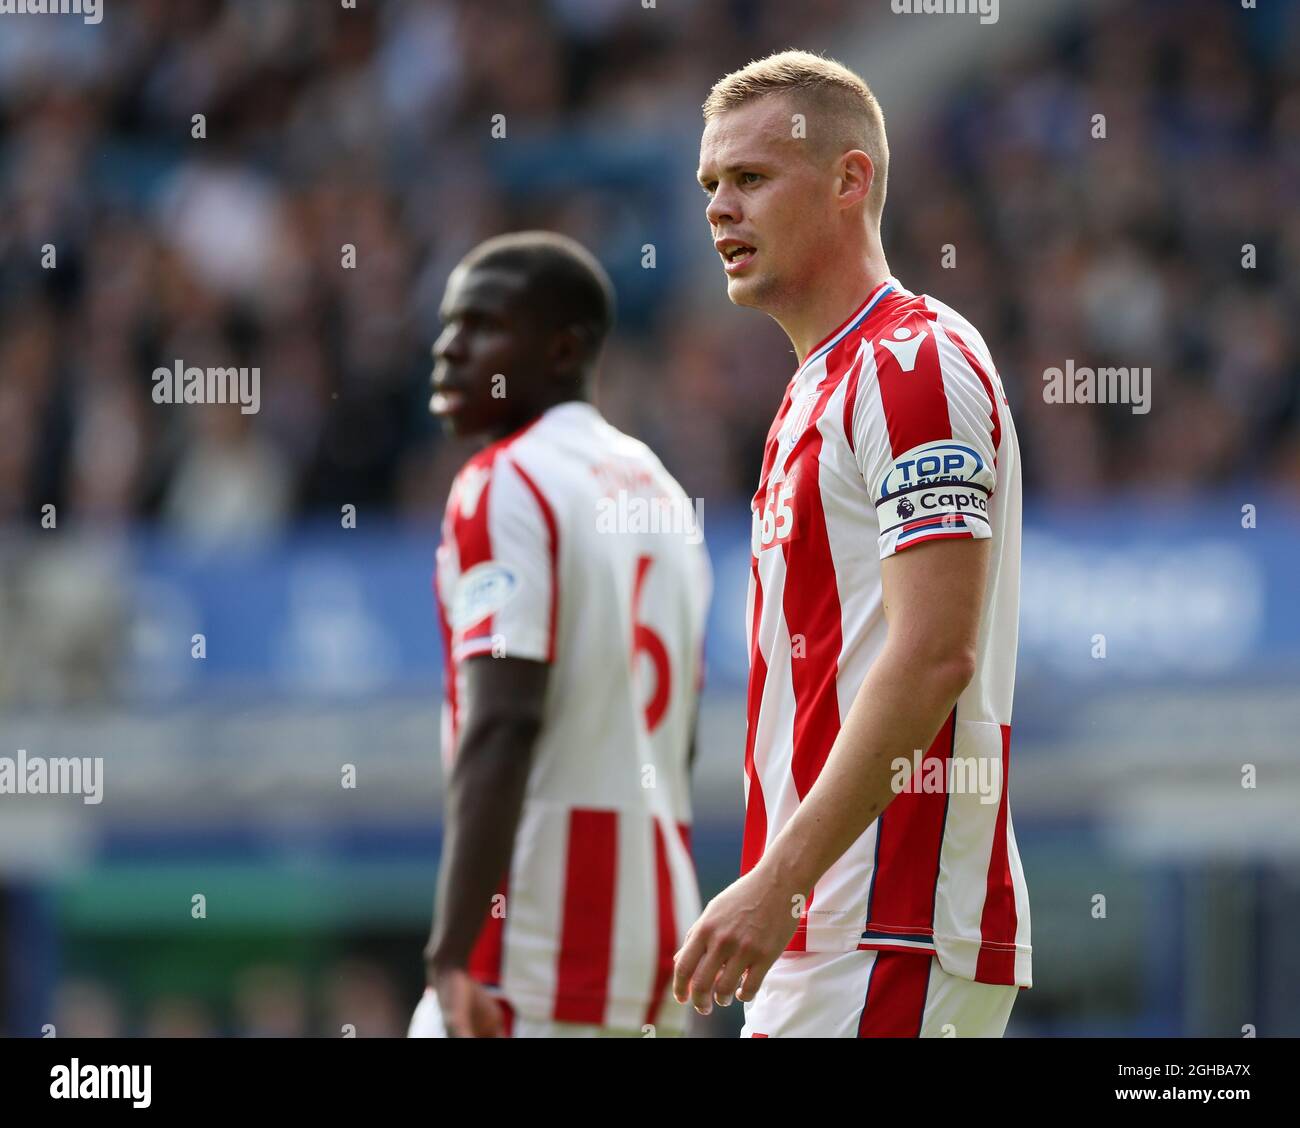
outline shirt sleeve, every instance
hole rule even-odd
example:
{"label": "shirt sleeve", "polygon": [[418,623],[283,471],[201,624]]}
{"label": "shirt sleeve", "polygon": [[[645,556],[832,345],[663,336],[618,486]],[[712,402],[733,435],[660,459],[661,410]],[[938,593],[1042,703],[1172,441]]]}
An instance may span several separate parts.
{"label": "shirt sleeve", "polygon": [[484,465],[472,463],[459,475],[454,488],[450,529],[455,540],[459,567],[447,601],[452,657],[457,662],[481,654],[549,662],[554,660],[554,619],[556,595],[557,535],[551,506],[535,484],[510,458],[501,456]]}
{"label": "shirt sleeve", "polygon": [[863,346],[873,351],[875,380],[863,380],[852,416],[852,440],[859,467],[877,510],[879,555],[882,559],[906,548],[935,539],[989,538],[992,534],[988,508],[997,483],[998,414],[994,385],[982,344],[972,348],[956,330],[945,330],[936,319],[913,315]]}

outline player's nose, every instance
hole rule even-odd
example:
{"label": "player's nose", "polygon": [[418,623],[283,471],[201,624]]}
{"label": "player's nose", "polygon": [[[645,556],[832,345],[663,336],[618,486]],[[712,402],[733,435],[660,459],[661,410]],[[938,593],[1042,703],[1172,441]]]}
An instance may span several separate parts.
{"label": "player's nose", "polygon": [[432,354],[435,361],[441,361],[454,358],[464,353],[464,347],[460,332],[449,326],[439,336],[435,341],[432,348]]}
{"label": "player's nose", "polygon": [[741,217],[739,209],[733,197],[725,189],[720,186],[708,203],[706,210],[706,216],[711,224],[716,227],[719,223],[726,222],[734,223],[739,221]]}

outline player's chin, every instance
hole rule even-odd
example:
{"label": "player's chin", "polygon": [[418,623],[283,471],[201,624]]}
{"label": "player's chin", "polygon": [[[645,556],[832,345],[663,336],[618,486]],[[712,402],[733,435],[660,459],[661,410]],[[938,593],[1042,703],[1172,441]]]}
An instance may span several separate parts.
{"label": "player's chin", "polygon": [[763,295],[768,289],[762,276],[756,273],[748,273],[728,278],[727,294],[734,305],[745,307],[761,307]]}
{"label": "player's chin", "polygon": [[461,439],[471,438],[485,429],[485,425],[472,410],[462,406],[457,408],[440,410],[432,412],[442,425],[444,432],[454,438]]}

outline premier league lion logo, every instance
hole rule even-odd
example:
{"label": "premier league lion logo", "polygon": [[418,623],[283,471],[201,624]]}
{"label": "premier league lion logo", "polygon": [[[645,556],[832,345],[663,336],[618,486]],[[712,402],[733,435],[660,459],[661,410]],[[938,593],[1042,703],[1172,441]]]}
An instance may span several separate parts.
{"label": "premier league lion logo", "polygon": [[915,507],[908,498],[902,498],[898,503],[896,510],[897,515],[901,518],[909,518],[915,513]]}

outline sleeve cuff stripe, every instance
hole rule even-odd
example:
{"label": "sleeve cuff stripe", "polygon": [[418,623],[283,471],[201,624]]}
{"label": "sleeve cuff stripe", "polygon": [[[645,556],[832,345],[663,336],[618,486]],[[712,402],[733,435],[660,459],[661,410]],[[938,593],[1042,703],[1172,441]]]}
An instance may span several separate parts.
{"label": "sleeve cuff stripe", "polygon": [[954,530],[931,533],[903,541],[896,544],[894,549],[895,553],[925,542],[938,539],[984,539],[975,536],[970,530]]}
{"label": "sleeve cuff stripe", "polygon": [[[974,512],[955,511],[953,512],[935,514],[931,517],[919,519],[926,521],[942,522],[945,517],[952,521],[974,518],[992,527],[986,515]],[[907,526],[916,524],[918,518],[910,518],[881,530],[879,535],[884,536],[896,530]]]}

